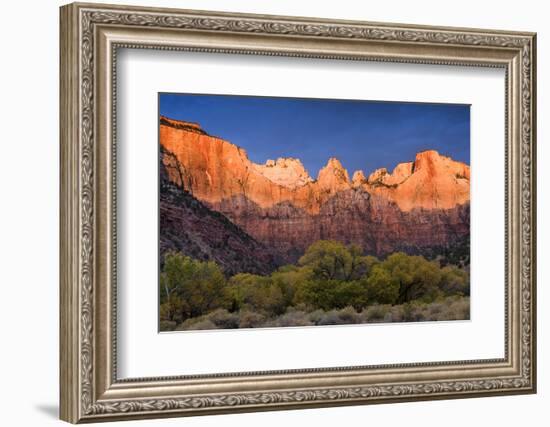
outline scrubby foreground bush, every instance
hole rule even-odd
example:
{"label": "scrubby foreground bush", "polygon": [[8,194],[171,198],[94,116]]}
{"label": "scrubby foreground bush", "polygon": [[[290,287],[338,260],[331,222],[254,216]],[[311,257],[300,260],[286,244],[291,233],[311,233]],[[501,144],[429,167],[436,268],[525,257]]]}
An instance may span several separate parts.
{"label": "scrubby foreground bush", "polygon": [[469,319],[469,275],[464,269],[451,265],[441,267],[438,261],[429,261],[421,256],[410,256],[403,253],[394,253],[383,260],[363,255],[360,248],[354,245],[347,247],[335,241],[318,241],[309,247],[296,265],[283,266],[269,276],[242,273],[226,278],[215,262],[200,262],[175,251],[166,255],[160,279],[160,330],[186,330],[328,325],[379,322],[395,322]]}
{"label": "scrubby foreground bush", "polygon": [[333,325],[361,324],[368,323],[413,322],[430,321],[468,320],[470,310],[469,297],[454,296],[445,298],[440,301],[431,303],[414,302],[398,305],[372,305],[358,312],[351,306],[342,309],[325,311],[319,310],[308,312],[297,310],[291,307],[283,314],[270,318],[263,314],[245,310],[230,313],[227,309],[219,309],[199,317],[190,318],[178,325],[174,322],[167,322],[161,325],[163,331],[179,330],[232,329],[239,328],[252,328],[298,326]]}

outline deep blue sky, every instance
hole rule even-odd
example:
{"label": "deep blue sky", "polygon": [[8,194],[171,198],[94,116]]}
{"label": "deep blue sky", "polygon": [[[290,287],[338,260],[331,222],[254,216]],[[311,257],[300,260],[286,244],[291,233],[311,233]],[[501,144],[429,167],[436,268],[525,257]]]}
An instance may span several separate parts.
{"label": "deep blue sky", "polygon": [[465,105],[361,101],[341,100],[182,94],[163,94],[159,95],[159,114],[172,118],[199,123],[204,130],[210,134],[220,137],[246,149],[250,159],[258,164],[279,157],[295,157],[300,159],[312,177],[316,178],[320,168],[324,166],[330,157],[337,157],[350,174],[361,168],[367,176],[376,168],[385,167],[391,171],[397,163],[414,160],[415,153],[428,149],[434,149],[461,162],[470,163],[470,107]]}

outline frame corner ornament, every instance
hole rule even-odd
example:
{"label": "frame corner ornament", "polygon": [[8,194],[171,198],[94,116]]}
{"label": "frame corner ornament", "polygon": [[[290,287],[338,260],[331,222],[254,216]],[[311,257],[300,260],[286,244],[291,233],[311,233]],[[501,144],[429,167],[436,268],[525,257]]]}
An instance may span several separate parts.
{"label": "frame corner ornament", "polygon": [[[62,230],[61,240],[75,235],[78,244],[73,255],[78,269],[78,282],[61,281],[62,295],[78,290],[72,318],[62,318],[62,344],[73,356],[73,379],[62,385],[62,412],[74,415],[63,417],[70,421],[91,420],[97,421],[121,418],[152,417],[165,414],[182,415],[240,410],[268,409],[376,402],[511,393],[533,393],[536,387],[535,364],[536,339],[535,334],[535,196],[535,34],[338,21],[334,22],[304,18],[225,14],[221,13],[74,4],[64,8],[71,13],[62,14],[63,36],[73,55],[62,64],[66,68],[78,66],[78,78],[68,71],[62,74],[62,97],[77,98],[79,102],[62,104],[62,114],[78,132],[62,136],[62,151],[67,154],[65,160],[67,186],[62,193],[62,208],[74,220]],[[327,53],[315,52],[309,56],[420,63],[489,65],[500,64],[507,69],[509,83],[519,94],[508,107],[510,121],[519,116],[516,134],[508,135],[509,141],[519,151],[520,182],[511,202],[516,203],[519,235],[511,236],[520,248],[511,255],[510,264],[517,267],[518,283],[510,284],[520,299],[509,306],[517,308],[518,323],[511,325],[519,334],[516,375],[454,378],[413,382],[398,381],[401,367],[394,367],[393,382],[340,386],[336,381],[332,386],[312,387],[308,384],[281,389],[188,395],[169,397],[144,396],[132,399],[98,397],[101,393],[95,389],[98,351],[95,325],[97,313],[95,294],[100,285],[94,274],[97,260],[97,168],[95,156],[99,147],[97,142],[97,123],[98,74],[96,64],[108,60],[99,57],[96,44],[99,30],[113,26],[131,32],[146,29],[151,33],[168,30],[184,34],[189,31],[220,34],[230,41],[235,35],[271,38],[293,38],[296,50],[282,51],[245,47],[211,47],[212,51],[307,56],[299,41],[320,40]],[[361,58],[353,58],[344,50],[341,56],[334,53],[342,43],[363,43],[366,54]],[[163,48],[162,42],[148,43],[137,41],[132,45],[145,48]],[[369,54],[369,49],[382,43],[390,47],[383,53]],[[78,338],[63,333],[78,324]],[[409,56],[392,50],[391,46],[411,50]],[[77,199],[68,187],[77,184]],[[64,273],[70,268],[66,262],[62,267]],[[185,380],[173,379],[175,386]],[[178,49],[173,44],[164,48]],[[201,51],[210,51],[203,47],[196,47]]]}

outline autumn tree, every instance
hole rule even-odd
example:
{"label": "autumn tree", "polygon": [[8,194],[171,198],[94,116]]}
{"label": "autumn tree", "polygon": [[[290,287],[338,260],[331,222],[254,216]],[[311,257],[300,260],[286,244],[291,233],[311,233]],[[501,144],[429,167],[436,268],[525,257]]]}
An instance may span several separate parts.
{"label": "autumn tree", "polygon": [[397,252],[389,256],[380,264],[380,268],[385,269],[389,276],[391,283],[397,283],[399,288],[398,296],[394,303],[400,304],[418,299],[428,302],[432,301],[438,296],[442,294],[439,286],[442,276],[441,270],[437,262],[431,262],[420,256],[409,256],[401,252]]}
{"label": "autumn tree", "polygon": [[271,278],[273,285],[279,288],[282,294],[285,307],[292,305],[295,294],[299,290],[301,286],[313,277],[313,273],[311,268],[305,266],[303,267],[299,267],[292,265],[286,265],[271,274]]}
{"label": "autumn tree", "polygon": [[394,277],[391,274],[381,263],[373,266],[368,278],[363,279],[363,283],[365,283],[367,297],[371,303],[384,304],[395,304],[399,296],[400,284],[398,280]]}
{"label": "autumn tree", "polygon": [[248,273],[239,273],[227,280],[216,263],[195,260],[180,253],[172,252],[166,254],[160,277],[160,320],[171,328],[191,318],[199,318],[213,322],[217,325],[234,325],[243,313],[253,317],[271,321],[292,311],[310,312],[316,310],[331,311],[344,309],[359,312],[372,305],[403,305],[407,309],[408,303],[417,301],[427,303],[449,295],[469,296],[469,274],[467,270],[450,264],[441,268],[439,261],[430,261],[421,256],[412,256],[399,252],[390,255],[383,260],[362,253],[362,249],[355,245],[347,246],[339,242],[321,240],[311,245],[299,260],[297,265],[286,265],[265,276]]}
{"label": "autumn tree", "polygon": [[457,295],[470,296],[470,291],[469,276],[466,271],[456,266],[448,265],[442,269],[441,289],[448,295]]}
{"label": "autumn tree", "polygon": [[319,240],[311,245],[306,251],[304,255],[299,260],[299,265],[310,267],[316,278],[327,280],[343,280],[349,275],[352,264],[352,256],[346,247],[341,243],[333,241]]}
{"label": "autumn tree", "polygon": [[360,310],[367,305],[367,293],[364,283],[357,281],[352,281],[317,279],[314,278],[306,282],[299,287],[292,302],[296,305],[302,304],[313,309],[332,310],[351,306],[358,310]]}
{"label": "autumn tree", "polygon": [[378,261],[375,257],[362,255],[362,249],[356,245],[351,245],[347,247],[343,244],[339,242],[326,240],[319,240],[310,246],[299,260],[299,265],[310,268],[316,278],[327,280],[342,280],[349,281],[358,279],[364,276]]}
{"label": "autumn tree", "polygon": [[[178,317],[180,321],[190,317],[198,316],[215,309],[226,307],[228,302],[226,291],[226,280],[219,266],[213,262],[202,262],[175,252],[166,254],[163,269],[161,273],[160,284],[161,310],[171,318]],[[173,309],[177,305],[177,310]]]}
{"label": "autumn tree", "polygon": [[230,298],[232,311],[236,311],[245,308],[249,308],[256,311],[262,311],[273,314],[282,314],[286,308],[284,295],[280,288],[274,285],[271,277],[262,276],[246,273],[241,273],[234,276],[229,280],[228,293]]}

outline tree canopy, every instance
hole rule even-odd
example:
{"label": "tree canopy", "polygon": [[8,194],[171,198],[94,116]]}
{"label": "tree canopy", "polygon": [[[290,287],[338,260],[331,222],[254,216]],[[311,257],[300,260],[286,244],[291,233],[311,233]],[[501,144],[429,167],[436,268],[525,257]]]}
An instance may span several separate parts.
{"label": "tree canopy", "polygon": [[442,267],[438,261],[430,261],[421,256],[411,256],[401,252],[394,253],[381,260],[363,253],[360,247],[353,245],[348,246],[336,241],[320,240],[311,245],[299,260],[297,265],[288,265],[281,267],[268,276],[242,273],[226,278],[220,268],[213,261],[201,262],[177,252],[171,252],[166,255],[160,277],[161,320],[179,323],[219,310],[226,310],[230,313],[245,313],[251,319],[259,316],[263,319],[282,315],[291,309],[312,312],[316,310],[335,310],[350,307],[359,312],[373,305],[398,305],[416,301],[430,303],[453,295],[469,296],[469,274],[465,269],[449,264]]}

